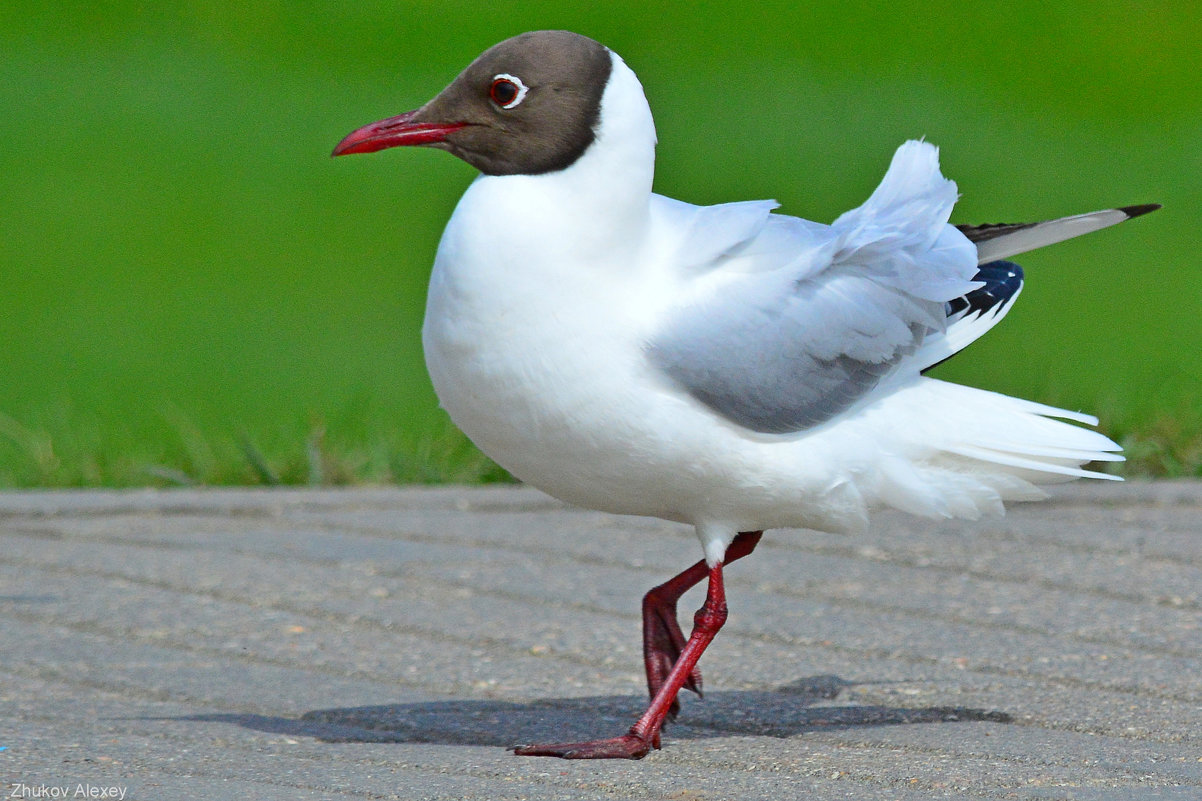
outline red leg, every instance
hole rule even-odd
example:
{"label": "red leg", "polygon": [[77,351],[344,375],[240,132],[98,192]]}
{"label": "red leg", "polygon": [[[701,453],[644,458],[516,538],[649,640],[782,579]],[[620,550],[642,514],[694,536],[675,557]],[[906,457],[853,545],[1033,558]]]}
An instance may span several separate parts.
{"label": "red leg", "polygon": [[[677,621],[677,602],[682,595],[707,576],[709,570],[702,559],[676,576],[651,590],[644,596],[642,608],[645,667],[650,697],[654,698],[685,647],[686,640]],[[728,564],[751,553],[761,539],[762,531],[739,533],[727,549],[723,563]],[[695,666],[682,687],[702,695],[702,675]],[[679,710],[679,701],[674,698],[669,711],[669,718],[674,719]]]}
{"label": "red leg", "polygon": [[[723,577],[723,563],[707,569],[709,580],[706,600],[695,616],[692,634],[677,655],[671,668],[655,692],[648,708],[626,735],[614,738],[590,741],[518,746],[513,749],[517,755],[552,756],[573,759],[621,758],[638,759],[644,757],[651,749],[660,747],[660,732],[680,689],[692,681],[698,660],[725,622],[727,615]],[[732,558],[738,558],[751,552],[760,538],[760,532],[751,532]],[[691,577],[694,567],[677,577],[683,582]]]}
{"label": "red leg", "polygon": [[[686,645],[686,639],[677,621],[677,600],[688,590],[708,575],[708,569],[703,559],[666,582],[653,588],[644,596],[642,605],[643,623],[643,645],[646,677],[650,697],[654,697],[665,681]],[[683,687],[702,695],[702,678],[699,669],[694,667],[684,682]],[[669,717],[674,718],[679,710],[679,701],[674,698],[669,710]]]}

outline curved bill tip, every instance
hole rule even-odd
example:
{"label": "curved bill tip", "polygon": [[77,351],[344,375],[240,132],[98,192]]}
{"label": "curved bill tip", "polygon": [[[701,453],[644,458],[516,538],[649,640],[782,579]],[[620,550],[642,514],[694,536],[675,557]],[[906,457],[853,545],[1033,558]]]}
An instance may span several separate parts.
{"label": "curved bill tip", "polygon": [[413,121],[417,111],[412,111],[366,125],[348,134],[333,150],[332,157],[357,153],[369,153],[393,147],[429,145],[443,141],[450,134],[465,127],[467,123],[442,123]]}

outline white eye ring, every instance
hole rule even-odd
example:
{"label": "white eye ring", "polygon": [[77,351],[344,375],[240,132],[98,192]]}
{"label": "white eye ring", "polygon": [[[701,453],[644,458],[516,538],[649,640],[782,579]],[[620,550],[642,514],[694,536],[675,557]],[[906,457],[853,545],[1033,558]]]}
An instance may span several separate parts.
{"label": "white eye ring", "polygon": [[517,87],[517,93],[515,97],[507,103],[497,103],[502,109],[512,109],[521,103],[528,92],[528,88],[520,78],[506,73],[494,75],[493,82],[493,86],[502,81],[508,82]]}

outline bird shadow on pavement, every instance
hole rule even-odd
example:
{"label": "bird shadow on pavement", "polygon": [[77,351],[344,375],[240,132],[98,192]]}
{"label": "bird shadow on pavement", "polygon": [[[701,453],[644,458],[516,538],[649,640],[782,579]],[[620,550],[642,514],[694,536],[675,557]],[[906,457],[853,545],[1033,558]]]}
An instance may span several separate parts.
{"label": "bird shadow on pavement", "polygon": [[[481,699],[469,699],[315,710],[294,719],[247,714],[215,714],[176,718],[181,720],[230,723],[258,731],[308,737],[330,742],[397,742],[508,747],[517,743],[580,740],[623,733],[642,711],[646,700],[630,696],[596,696],[549,699],[523,703]],[[708,692],[703,702],[686,702],[679,721],[666,728],[668,738],[687,739],[753,735],[784,738],[809,732],[893,725],[971,721],[1009,723],[1013,719],[1005,712],[955,707],[893,707],[877,705],[830,705],[843,689],[854,684],[833,676],[814,676],[770,690]]]}

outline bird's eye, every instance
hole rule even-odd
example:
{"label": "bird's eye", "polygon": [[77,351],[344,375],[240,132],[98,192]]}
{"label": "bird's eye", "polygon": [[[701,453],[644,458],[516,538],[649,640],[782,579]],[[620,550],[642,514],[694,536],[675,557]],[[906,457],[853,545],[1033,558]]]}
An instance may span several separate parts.
{"label": "bird's eye", "polygon": [[525,97],[528,90],[525,84],[517,77],[506,74],[500,74],[495,76],[489,90],[489,96],[491,100],[503,109],[511,109],[520,104]]}

